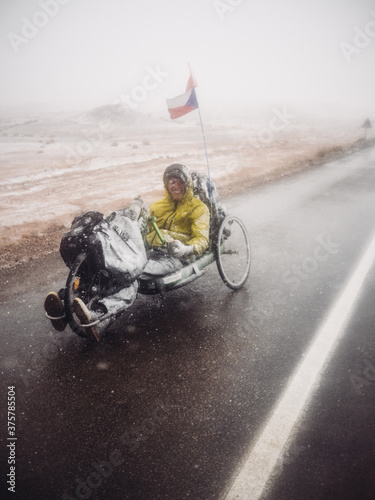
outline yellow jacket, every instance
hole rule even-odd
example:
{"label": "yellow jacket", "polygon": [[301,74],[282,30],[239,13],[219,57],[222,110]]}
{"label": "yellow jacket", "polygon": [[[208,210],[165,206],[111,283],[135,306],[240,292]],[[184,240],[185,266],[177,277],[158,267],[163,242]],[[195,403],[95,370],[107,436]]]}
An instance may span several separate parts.
{"label": "yellow jacket", "polygon": [[[209,245],[209,223],[210,217],[208,208],[204,203],[194,196],[191,180],[189,186],[183,198],[179,203],[172,200],[166,188],[165,189],[165,197],[151,205],[150,210],[151,216],[156,216],[156,223],[168,244],[174,240],[178,240],[187,245],[192,245],[194,249],[194,253],[198,255],[203,253]],[[162,244],[159,238],[151,226],[147,237],[147,241],[150,246],[161,246]]]}

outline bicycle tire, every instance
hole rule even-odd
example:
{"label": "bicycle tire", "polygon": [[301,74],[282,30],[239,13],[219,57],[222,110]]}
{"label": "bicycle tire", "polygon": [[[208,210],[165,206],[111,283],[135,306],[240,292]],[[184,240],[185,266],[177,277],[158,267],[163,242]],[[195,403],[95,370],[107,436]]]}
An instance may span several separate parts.
{"label": "bicycle tire", "polygon": [[246,228],[243,223],[238,217],[229,215],[224,219],[219,228],[216,241],[215,249],[217,266],[220,276],[225,284],[230,288],[234,290],[242,288],[246,281],[250,273],[251,257],[251,253],[249,237]]}

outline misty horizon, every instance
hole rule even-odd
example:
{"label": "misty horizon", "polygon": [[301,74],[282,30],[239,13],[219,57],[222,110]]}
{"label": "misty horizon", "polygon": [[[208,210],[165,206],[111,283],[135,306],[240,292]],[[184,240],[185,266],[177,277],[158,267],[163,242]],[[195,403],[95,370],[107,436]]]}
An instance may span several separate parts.
{"label": "misty horizon", "polygon": [[282,106],[316,112],[334,110],[366,116],[374,115],[375,69],[373,63],[375,51],[375,8],[370,0],[325,2],[321,0],[305,2],[301,5],[289,0],[280,4],[274,0],[258,1],[211,0],[207,2],[162,0],[156,4],[146,1],[128,6],[119,0],[99,1],[40,0],[30,1],[21,0],[10,5],[3,3],[0,7],[0,51],[4,76],[0,83],[0,108],[24,108],[37,105],[54,110],[84,110],[120,102],[141,113],[168,117],[165,100],[185,92],[190,63],[198,83],[197,93],[201,109],[210,114],[239,114],[258,107]]}

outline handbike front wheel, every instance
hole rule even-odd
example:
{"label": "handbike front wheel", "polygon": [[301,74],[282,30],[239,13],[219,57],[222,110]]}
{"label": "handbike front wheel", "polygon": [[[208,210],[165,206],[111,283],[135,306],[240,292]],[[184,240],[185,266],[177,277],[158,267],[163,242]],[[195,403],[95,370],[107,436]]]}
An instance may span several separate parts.
{"label": "handbike front wheel", "polygon": [[73,265],[69,274],[66,285],[64,301],[65,307],[65,312],[70,328],[78,335],[86,338],[90,337],[86,330],[79,325],[76,321],[73,308],[73,303],[75,298],[80,298],[89,307],[95,299],[99,299],[108,281],[107,277],[97,270],[92,258],[87,253],[83,253],[78,256]]}
{"label": "handbike front wheel", "polygon": [[241,288],[249,276],[251,260],[251,256],[249,239],[246,228],[240,219],[235,216],[227,216],[221,224],[218,231],[216,249],[216,261],[219,273],[224,283],[230,288],[234,290]]}

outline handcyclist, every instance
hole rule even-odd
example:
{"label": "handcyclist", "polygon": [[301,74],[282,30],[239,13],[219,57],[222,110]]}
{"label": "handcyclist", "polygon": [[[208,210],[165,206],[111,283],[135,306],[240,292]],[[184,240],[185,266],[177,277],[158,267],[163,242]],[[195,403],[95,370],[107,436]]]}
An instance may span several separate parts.
{"label": "handcyclist", "polygon": [[[148,259],[141,276],[143,280],[157,278],[181,269],[184,263],[194,255],[200,255],[206,250],[209,244],[209,234],[210,216],[208,208],[204,203],[194,196],[191,174],[186,166],[179,164],[173,164],[166,168],[163,177],[165,196],[150,207],[150,215],[156,218],[156,223],[161,232],[159,236],[151,224],[147,236],[147,242],[150,249],[147,255]],[[82,325],[87,325],[93,323],[103,314],[110,313],[109,317],[101,322],[85,329],[89,335],[99,341],[103,335],[104,331],[126,307],[130,307],[136,298],[139,283],[135,279],[130,285],[118,287],[111,294],[95,304],[96,310],[90,309],[80,298],[76,298],[73,305],[74,311]],[[64,315],[63,292],[50,292],[46,297],[44,307],[53,327],[60,331],[64,330],[67,321]],[[141,211],[140,202],[136,198],[126,215],[131,219],[136,219]],[[160,236],[166,241],[167,247],[163,245]]]}

